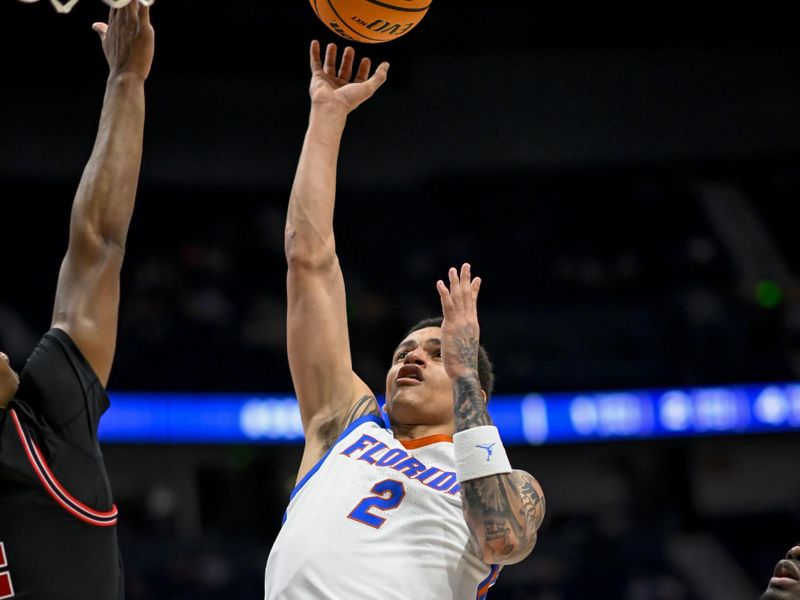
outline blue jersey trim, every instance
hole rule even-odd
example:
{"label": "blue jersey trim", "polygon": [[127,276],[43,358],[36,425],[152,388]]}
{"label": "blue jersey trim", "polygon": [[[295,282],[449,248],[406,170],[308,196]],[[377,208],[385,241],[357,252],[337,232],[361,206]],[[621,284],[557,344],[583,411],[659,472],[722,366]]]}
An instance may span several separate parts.
{"label": "blue jersey trim", "polygon": [[[366,423],[371,422],[379,425],[385,429],[385,423],[381,417],[369,414],[361,417],[355,421],[340,434],[331,447],[320,459],[310,471],[303,477],[290,494],[290,502],[307,482],[321,467],[337,444],[350,434],[357,428]],[[282,523],[286,521],[287,515],[285,511]]]}
{"label": "blue jersey trim", "polygon": [[[478,584],[478,595],[476,596],[476,600],[486,600],[490,589],[494,586],[499,576],[499,572],[501,568],[499,564],[492,564],[490,567],[490,573],[483,581]],[[481,594],[482,588],[487,585],[488,584],[486,591]]]}

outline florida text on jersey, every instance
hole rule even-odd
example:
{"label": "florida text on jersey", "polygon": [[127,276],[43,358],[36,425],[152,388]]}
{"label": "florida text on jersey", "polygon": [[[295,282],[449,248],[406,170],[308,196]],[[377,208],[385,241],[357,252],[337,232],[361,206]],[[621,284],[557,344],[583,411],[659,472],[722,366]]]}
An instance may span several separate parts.
{"label": "florida text on jersey", "polygon": [[379,418],[369,415],[356,421],[342,433],[331,449],[299,483],[292,494],[282,528],[271,551],[266,569],[265,600],[305,600],[366,598],[460,600],[476,598],[482,600],[499,575],[500,566],[484,564],[474,552],[462,510],[451,438],[442,434],[411,441],[398,441]]}

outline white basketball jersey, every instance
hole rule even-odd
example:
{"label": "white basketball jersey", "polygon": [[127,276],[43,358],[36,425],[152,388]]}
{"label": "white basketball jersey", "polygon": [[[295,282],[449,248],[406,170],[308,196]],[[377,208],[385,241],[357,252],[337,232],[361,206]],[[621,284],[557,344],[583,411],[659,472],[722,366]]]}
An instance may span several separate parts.
{"label": "white basketball jersey", "polygon": [[486,565],[474,554],[462,510],[451,439],[447,436],[433,436],[409,442],[398,442],[379,418],[369,415],[356,421],[342,433],[331,449],[299,483],[292,494],[283,526],[272,548],[266,567],[265,600],[357,600],[374,598],[404,600],[483,600],[499,574],[500,567]]}

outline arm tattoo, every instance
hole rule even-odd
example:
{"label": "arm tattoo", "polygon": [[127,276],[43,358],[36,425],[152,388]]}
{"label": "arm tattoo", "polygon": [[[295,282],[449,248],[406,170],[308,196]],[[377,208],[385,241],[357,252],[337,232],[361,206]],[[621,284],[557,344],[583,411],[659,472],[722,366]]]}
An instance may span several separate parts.
{"label": "arm tattoo", "polygon": [[328,451],[333,445],[341,433],[351,424],[363,416],[370,414],[382,418],[381,412],[376,399],[371,395],[365,395],[356,402],[354,404],[343,419],[339,416],[335,416],[321,424],[319,428],[319,435],[323,442],[323,453]]}
{"label": "arm tattoo", "polygon": [[481,393],[480,383],[476,370],[473,374],[455,379],[455,422],[457,431],[462,431],[467,429],[484,425],[491,425],[491,420],[486,409],[486,404]]}
{"label": "arm tattoo", "polygon": [[[479,554],[488,562],[499,563],[520,560],[529,553],[536,541],[537,531],[543,521],[545,510],[545,499],[538,492],[532,476],[522,471],[515,471],[509,474],[494,475],[464,482],[461,486],[463,507],[466,521],[478,544]],[[492,424],[482,395],[477,373],[459,378],[455,382],[455,419],[457,431]]]}
{"label": "arm tattoo", "polygon": [[370,395],[365,395],[356,402],[348,413],[343,422],[342,431],[361,417],[369,414],[381,418],[381,411],[374,396]]}
{"label": "arm tattoo", "polygon": [[531,475],[521,471],[515,471],[510,474],[497,475],[472,480],[462,483],[462,494],[465,517],[481,549],[479,556],[494,563],[509,562],[524,558],[534,546],[537,536],[537,531],[543,520],[545,511],[545,501],[533,485]]}
{"label": "arm tattoo", "polygon": [[479,340],[474,337],[465,336],[458,336],[454,341],[455,345],[455,353],[460,363],[472,369],[477,372],[479,348]]}

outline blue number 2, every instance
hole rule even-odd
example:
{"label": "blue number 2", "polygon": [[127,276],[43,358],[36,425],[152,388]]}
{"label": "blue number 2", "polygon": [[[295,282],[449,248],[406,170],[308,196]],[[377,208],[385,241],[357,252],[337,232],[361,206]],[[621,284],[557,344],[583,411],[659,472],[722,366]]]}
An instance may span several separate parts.
{"label": "blue number 2", "polygon": [[387,479],[374,485],[370,492],[376,496],[366,497],[360,501],[347,517],[377,529],[379,529],[384,523],[387,518],[378,516],[370,512],[373,509],[384,511],[392,510],[398,507],[405,495],[404,485],[400,482],[391,479]]}

